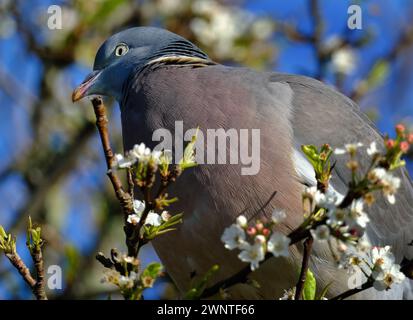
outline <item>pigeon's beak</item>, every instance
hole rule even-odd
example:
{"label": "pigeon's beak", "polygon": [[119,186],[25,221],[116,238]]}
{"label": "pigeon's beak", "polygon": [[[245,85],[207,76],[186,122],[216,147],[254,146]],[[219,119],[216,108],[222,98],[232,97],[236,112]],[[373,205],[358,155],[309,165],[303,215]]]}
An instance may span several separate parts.
{"label": "pigeon's beak", "polygon": [[101,73],[101,70],[97,70],[92,72],[91,72],[79,86],[73,91],[72,96],[72,101],[75,102],[90,94],[90,89],[96,82],[96,81]]}

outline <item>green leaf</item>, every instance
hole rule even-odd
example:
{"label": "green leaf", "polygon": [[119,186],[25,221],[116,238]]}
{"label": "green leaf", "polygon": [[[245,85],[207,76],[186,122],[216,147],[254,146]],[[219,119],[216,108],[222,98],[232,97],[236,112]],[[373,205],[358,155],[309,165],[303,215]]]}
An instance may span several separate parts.
{"label": "green leaf", "polygon": [[163,267],[160,263],[154,262],[148,265],[142,273],[141,277],[145,277],[148,276],[152,278],[156,278],[160,275],[163,268]]}
{"label": "green leaf", "polygon": [[4,239],[5,238],[7,238],[7,234],[4,229],[3,226],[0,225],[0,241]]}
{"label": "green leaf", "polygon": [[125,3],[125,0],[105,0],[100,2],[100,5],[92,16],[90,13],[84,17],[89,24],[98,24],[107,19],[110,15],[114,13],[117,8],[121,5]]}
{"label": "green leaf", "polygon": [[169,220],[165,222],[161,225],[160,230],[167,229],[165,228],[171,227],[177,224],[182,223],[182,220],[183,214],[181,213],[174,215],[169,218]]}
{"label": "green leaf", "polygon": [[184,299],[194,300],[195,299],[200,299],[201,296],[210,278],[219,270],[219,266],[217,265],[213,265],[195,286],[189,290],[187,292],[184,297]]}
{"label": "green leaf", "polygon": [[331,282],[327,284],[323,289],[319,296],[316,300],[322,300],[325,296],[327,294],[328,290],[332,284],[334,282]]}
{"label": "green leaf", "polygon": [[375,87],[379,85],[385,80],[389,73],[389,64],[386,60],[381,60],[374,65],[367,79],[368,87],[371,88]]}
{"label": "green leaf", "polygon": [[64,249],[67,260],[68,266],[66,269],[66,280],[70,283],[74,280],[78,271],[80,265],[81,257],[79,252],[75,246],[70,244],[67,244]]}
{"label": "green leaf", "polygon": [[11,234],[7,234],[7,233],[1,225],[0,226],[0,250],[2,250],[5,252],[4,253],[8,254],[16,252],[16,246],[15,239]]}
{"label": "green leaf", "polygon": [[26,237],[27,235],[26,244],[27,246],[31,253],[35,248],[36,248],[40,247],[42,243],[41,234],[41,228],[39,227],[33,228],[31,217],[29,215],[28,222],[27,232]]}
{"label": "green leaf", "polygon": [[320,160],[319,157],[317,148],[313,145],[302,145],[301,149],[314,168],[317,167],[319,160]]}
{"label": "green leaf", "polygon": [[179,161],[179,165],[182,171],[183,170],[196,166],[197,164],[195,160],[195,156],[194,149],[199,129],[199,127],[198,127],[190,142],[189,142],[185,148],[183,158]]}
{"label": "green leaf", "polygon": [[305,282],[304,284],[303,293],[303,300],[313,300],[315,299],[316,289],[316,280],[313,273],[312,273],[310,269],[308,269]]}

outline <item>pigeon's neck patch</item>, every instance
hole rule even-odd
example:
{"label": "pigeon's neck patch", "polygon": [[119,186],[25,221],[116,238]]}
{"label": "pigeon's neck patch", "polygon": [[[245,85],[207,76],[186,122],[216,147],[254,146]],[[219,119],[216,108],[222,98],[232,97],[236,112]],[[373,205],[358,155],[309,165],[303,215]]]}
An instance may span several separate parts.
{"label": "pigeon's neck patch", "polygon": [[182,55],[171,55],[169,56],[164,56],[150,60],[146,65],[164,64],[183,65],[190,65],[196,67],[201,67],[210,65],[214,65],[218,64],[208,59],[201,58]]}

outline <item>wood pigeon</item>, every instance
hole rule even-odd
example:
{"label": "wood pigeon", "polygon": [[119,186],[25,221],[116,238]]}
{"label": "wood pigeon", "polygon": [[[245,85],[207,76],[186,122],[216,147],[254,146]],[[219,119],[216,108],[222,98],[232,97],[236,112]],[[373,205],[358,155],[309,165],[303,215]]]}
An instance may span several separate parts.
{"label": "wood pigeon", "polygon": [[[161,128],[167,129],[179,140],[187,129],[199,127],[206,137],[208,129],[260,130],[260,165],[257,174],[241,174],[243,163],[201,164],[181,177],[169,193],[180,198],[174,212],[184,211],[184,222],[177,231],[164,235],[152,242],[156,251],[176,285],[183,292],[190,287],[193,275],[202,276],[213,264],[219,264],[221,268],[214,280],[218,281],[235,273],[245,266],[237,257],[237,252],[226,250],[220,239],[223,232],[241,212],[253,220],[263,216],[269,217],[274,208],[286,210],[287,218],[279,229],[286,234],[299,225],[303,220],[301,195],[305,187],[317,184],[312,168],[301,152],[300,146],[304,144],[320,145],[327,143],[334,147],[340,147],[347,143],[360,142],[366,145],[374,141],[383,146],[383,138],[372,123],[360,110],[357,104],[327,85],[308,77],[270,72],[259,72],[245,68],[225,66],[214,62],[196,46],[180,36],[163,29],[151,27],[136,27],[119,32],[106,40],[97,52],[93,71],[73,93],[73,102],[89,95],[113,96],[120,105],[124,147],[128,151],[136,144],[142,142],[151,147],[159,144],[151,138],[154,131]],[[395,205],[390,205],[381,197],[369,211],[371,223],[365,232],[372,245],[392,245],[399,264],[403,257],[413,259],[413,246],[408,245],[413,239],[413,186],[405,169],[397,172],[402,181]],[[290,248],[290,258],[272,258],[250,275],[261,285],[240,284],[229,289],[231,298],[256,298],[275,299],[283,295],[283,290],[293,287],[297,281],[301,261],[302,245],[297,245]],[[330,283],[329,295],[334,296],[347,290],[351,280],[346,272],[337,268],[326,245],[318,241],[309,265],[322,287]],[[354,298],[385,299],[408,298],[412,296],[411,279],[393,289],[381,292],[371,289],[358,294]],[[345,158],[337,156],[331,187],[344,195],[350,177]],[[368,156],[362,152],[360,162],[363,167],[369,163]],[[182,121],[183,130],[176,130],[176,121]],[[271,198],[264,210],[257,210]]]}

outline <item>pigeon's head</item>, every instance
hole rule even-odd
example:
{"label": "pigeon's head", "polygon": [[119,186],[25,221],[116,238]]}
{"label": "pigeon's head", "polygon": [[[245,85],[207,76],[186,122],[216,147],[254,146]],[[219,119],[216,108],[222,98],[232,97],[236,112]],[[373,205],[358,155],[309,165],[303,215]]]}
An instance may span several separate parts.
{"label": "pigeon's head", "polygon": [[147,64],[157,59],[169,56],[180,56],[195,57],[205,59],[209,59],[202,51],[189,41],[173,33],[163,29],[152,27],[136,27],[119,32],[107,39],[101,46],[96,54],[93,71],[86,78],[74,91],[72,95],[72,100],[76,101],[86,96],[93,95],[102,95],[115,97],[120,102],[123,95],[122,89],[125,83],[131,74],[137,72]]}

